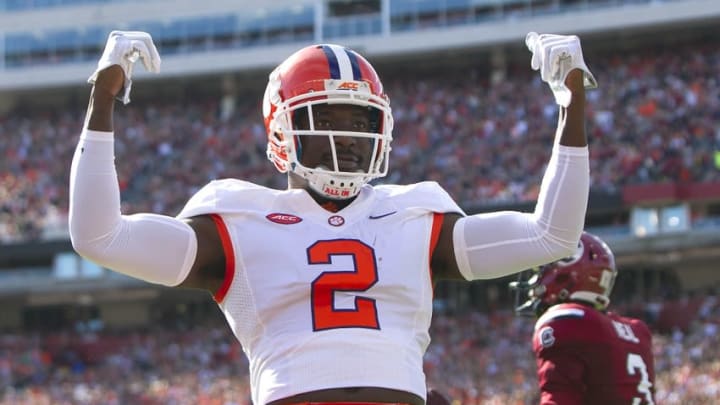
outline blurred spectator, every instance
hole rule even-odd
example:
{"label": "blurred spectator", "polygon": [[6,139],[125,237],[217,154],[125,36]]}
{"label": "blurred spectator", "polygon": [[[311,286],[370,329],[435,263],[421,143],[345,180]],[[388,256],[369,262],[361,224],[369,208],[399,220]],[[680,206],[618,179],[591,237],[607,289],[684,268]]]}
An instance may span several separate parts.
{"label": "blurred spectator", "polygon": [[[438,180],[460,204],[492,204],[535,200],[549,137],[553,136],[556,114],[550,92],[525,64],[508,68],[517,79],[510,82],[491,82],[472,65],[418,77],[386,75],[396,120],[394,150],[387,182],[410,183],[423,179]],[[593,69],[602,80],[600,89],[588,93],[588,132],[590,141],[592,187],[595,192],[617,192],[623,185],[665,181],[720,181],[716,152],[720,149],[720,80],[720,51],[714,44],[696,43],[680,47],[637,50],[631,55],[615,53],[594,57]],[[117,162],[126,212],[149,211],[174,215],[196,188],[213,178],[236,177],[273,187],[283,187],[283,178],[264,162],[266,144],[259,106],[244,99],[234,99],[227,88],[212,97],[157,102],[137,100],[122,109],[116,128],[118,153],[147,157]],[[71,139],[79,135],[82,109],[58,108],[51,111],[19,109],[0,116],[0,133],[4,133],[0,176],[0,243],[66,237],[67,169],[62,163],[70,160],[74,144]]]}
{"label": "blurred spectator", "polygon": [[[61,404],[157,404],[250,405],[246,360],[238,343],[230,335],[230,330],[221,318],[210,316],[208,321],[190,328],[155,325],[146,329],[95,332],[74,330],[39,333],[21,332],[0,334],[0,405]],[[459,315],[435,314],[431,331],[433,340],[424,359],[428,384],[451,398],[453,404],[474,405],[534,404],[538,403],[534,357],[526,336],[532,335],[532,324],[516,317],[509,309],[485,312],[469,312]],[[720,395],[720,298],[715,290],[696,297],[697,309],[686,313],[687,329],[674,328],[668,333],[654,332],[653,340],[656,374],[656,402],[666,405],[697,405],[713,403]],[[661,306],[675,306],[676,302],[665,302]]]}

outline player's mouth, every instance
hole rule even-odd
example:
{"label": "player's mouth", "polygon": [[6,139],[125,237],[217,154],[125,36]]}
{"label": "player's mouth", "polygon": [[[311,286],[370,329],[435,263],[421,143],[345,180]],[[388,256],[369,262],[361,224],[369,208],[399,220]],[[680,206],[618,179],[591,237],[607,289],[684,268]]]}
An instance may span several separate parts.
{"label": "player's mouth", "polygon": [[[339,153],[337,156],[338,171],[353,172],[362,170],[362,160],[359,156],[352,153]],[[327,155],[323,160],[325,166],[330,167],[334,167],[333,160],[331,156]]]}
{"label": "player's mouth", "polygon": [[353,171],[360,170],[361,166],[361,159],[357,156],[353,154],[340,154],[337,159],[339,168],[342,171]]}

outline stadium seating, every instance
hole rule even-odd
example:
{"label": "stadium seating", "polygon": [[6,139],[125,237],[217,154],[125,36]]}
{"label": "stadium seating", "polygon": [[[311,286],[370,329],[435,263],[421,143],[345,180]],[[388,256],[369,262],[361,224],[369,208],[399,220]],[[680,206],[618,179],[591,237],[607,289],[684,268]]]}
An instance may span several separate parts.
{"label": "stadium seating", "polygon": [[[384,79],[397,117],[391,170],[386,181],[408,183],[426,179],[438,180],[464,207],[534,201],[556,122],[556,112],[550,93],[526,66],[509,67],[518,72],[510,83],[490,84],[481,78],[459,84],[455,78],[467,77],[461,65],[453,72],[438,72],[422,77],[389,76]],[[597,75],[603,78],[602,88],[587,95],[591,98],[587,129],[591,139],[592,192],[621,194],[622,186],[663,182],[717,183],[720,178],[714,155],[720,148],[714,124],[718,106],[710,101],[719,97],[720,86],[715,78],[720,61],[717,47],[697,42],[677,51],[649,50],[629,61],[617,60],[614,54],[589,56]],[[217,121],[220,93],[203,100],[137,100],[119,113],[116,129],[120,140],[117,162],[128,212],[147,210],[176,214],[194,189],[213,178],[229,176],[250,179],[273,187],[284,187],[284,180],[264,158],[265,141],[259,108],[253,97],[240,98],[230,119]],[[11,111],[0,117],[0,128],[6,137],[5,158],[0,164],[0,193],[9,197],[0,202],[0,226],[5,228],[0,243],[42,237],[46,228],[57,228],[67,210],[67,170],[73,150],[72,140],[79,132],[83,116],[82,105],[60,107],[53,111]],[[667,122],[692,107],[693,119],[670,127]],[[259,99],[265,83],[258,83],[253,91],[243,93]],[[66,133],[62,146],[54,141],[59,130]],[[238,133],[247,140],[238,144]],[[681,75],[681,70],[692,72],[691,76]],[[166,180],[160,188],[160,177]],[[184,162],[180,167],[171,162]]]}
{"label": "stadium seating", "polygon": [[[0,388],[0,405],[53,403],[102,404],[224,404],[250,405],[246,358],[230,330],[218,316],[205,316],[206,322],[190,323],[177,313],[175,320],[166,316],[152,327],[110,330],[95,322],[78,321],[72,329],[0,332]],[[537,403],[535,365],[530,344],[533,322],[526,318],[517,318],[508,308],[491,311],[468,311],[457,314],[436,313],[431,329],[432,341],[425,358],[425,370],[429,385],[446,394],[457,404],[480,405]],[[656,375],[656,401],[664,405],[709,404],[716,400],[720,391],[720,302],[717,290],[708,290],[693,298],[693,311],[687,311],[688,296],[672,301],[658,295],[645,302],[627,301],[614,307],[621,312],[644,318],[654,330],[653,339]],[[679,324],[660,334],[649,309],[659,303],[660,311],[673,311],[684,308],[684,327]]]}

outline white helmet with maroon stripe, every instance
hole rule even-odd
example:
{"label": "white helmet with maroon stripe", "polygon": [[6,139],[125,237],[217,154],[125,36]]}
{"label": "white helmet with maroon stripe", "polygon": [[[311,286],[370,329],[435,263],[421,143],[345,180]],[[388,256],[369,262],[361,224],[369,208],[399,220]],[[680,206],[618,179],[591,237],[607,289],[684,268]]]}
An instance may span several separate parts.
{"label": "white helmet with maroon stripe", "polygon": [[[388,98],[385,94],[380,79],[371,64],[355,51],[338,45],[321,44],[306,47],[296,52],[279,65],[270,75],[263,102],[263,115],[268,138],[267,156],[281,173],[292,172],[306,179],[311,188],[325,197],[333,199],[346,199],[357,195],[363,185],[376,178],[385,176],[387,172],[393,122]],[[346,104],[367,107],[372,123],[367,132],[326,130],[318,130],[313,120],[313,107],[319,104]],[[341,171],[335,147],[335,137],[359,137],[373,140],[372,154],[365,170]],[[323,136],[328,138],[332,152],[332,167],[306,167],[301,163],[302,147],[301,138],[305,136]],[[302,129],[296,124],[300,114],[306,114],[310,126]]]}

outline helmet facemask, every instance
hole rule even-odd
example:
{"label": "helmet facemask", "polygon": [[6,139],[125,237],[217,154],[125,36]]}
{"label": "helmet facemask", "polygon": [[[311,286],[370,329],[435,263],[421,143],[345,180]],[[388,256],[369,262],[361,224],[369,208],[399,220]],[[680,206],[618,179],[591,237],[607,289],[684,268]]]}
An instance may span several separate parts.
{"label": "helmet facemask", "polygon": [[[282,172],[291,172],[307,180],[310,187],[324,197],[331,199],[346,199],[356,196],[364,184],[387,174],[392,128],[393,124],[389,104],[385,98],[372,94],[367,83],[360,81],[345,81],[329,79],[323,81],[321,87],[326,90],[310,91],[277,103],[269,129],[274,133],[268,146],[268,156]],[[334,105],[358,107],[358,111],[366,111],[368,125],[364,128],[341,128],[337,130],[331,126],[323,125],[316,119],[318,110],[333,108]],[[339,137],[352,137],[352,142],[370,144],[367,156],[362,156],[361,167],[346,167],[348,162],[342,162],[344,152],[339,145]],[[331,157],[323,164],[311,166],[303,164],[306,145],[310,143],[310,137],[324,137],[328,143],[326,147]],[[314,82],[313,87],[319,86]]]}
{"label": "helmet facemask", "polygon": [[519,273],[517,281],[509,283],[510,289],[515,291],[515,299],[514,310],[517,315],[528,317],[535,317],[540,315],[546,310],[548,306],[544,304],[542,299],[547,288],[539,282],[542,276],[543,266],[536,268]]}

